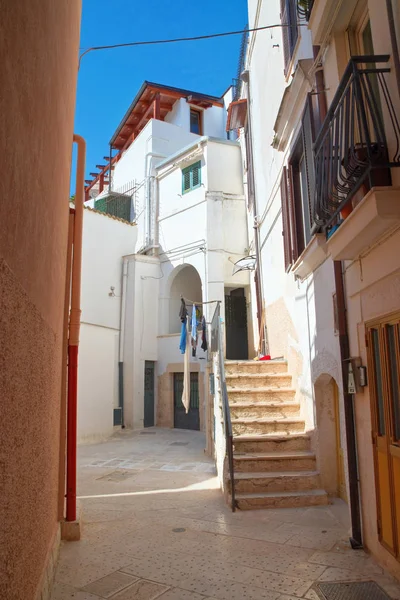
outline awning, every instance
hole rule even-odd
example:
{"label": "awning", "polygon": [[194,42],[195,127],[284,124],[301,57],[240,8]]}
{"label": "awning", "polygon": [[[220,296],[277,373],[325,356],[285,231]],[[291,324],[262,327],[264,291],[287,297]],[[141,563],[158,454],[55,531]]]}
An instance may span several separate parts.
{"label": "awning", "polygon": [[247,99],[240,99],[242,100],[235,101],[230,104],[228,109],[227,124],[226,129],[227,131],[239,129],[244,127],[246,123],[247,117]]}
{"label": "awning", "polygon": [[251,271],[255,270],[256,266],[256,256],[252,255],[243,258],[237,261],[234,265],[233,271],[232,275],[233,275],[241,271],[247,270]]}

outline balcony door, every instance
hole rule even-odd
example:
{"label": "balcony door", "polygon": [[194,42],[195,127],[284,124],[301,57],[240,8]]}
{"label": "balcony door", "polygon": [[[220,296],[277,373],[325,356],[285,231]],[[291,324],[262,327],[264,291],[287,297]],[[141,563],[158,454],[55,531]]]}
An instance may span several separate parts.
{"label": "balcony door", "polygon": [[376,495],[378,523],[378,533],[381,544],[399,560],[400,556],[400,313],[392,318],[370,324],[367,329],[367,346],[369,370],[369,381],[371,405],[373,450],[374,456]]}

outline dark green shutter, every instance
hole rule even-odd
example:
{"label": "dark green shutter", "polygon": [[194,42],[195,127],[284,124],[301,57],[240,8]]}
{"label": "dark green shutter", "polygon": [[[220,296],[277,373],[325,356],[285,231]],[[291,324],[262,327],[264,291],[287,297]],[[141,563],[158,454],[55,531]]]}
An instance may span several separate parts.
{"label": "dark green shutter", "polygon": [[201,161],[199,161],[183,169],[182,170],[182,192],[185,193],[200,186],[201,184]]}

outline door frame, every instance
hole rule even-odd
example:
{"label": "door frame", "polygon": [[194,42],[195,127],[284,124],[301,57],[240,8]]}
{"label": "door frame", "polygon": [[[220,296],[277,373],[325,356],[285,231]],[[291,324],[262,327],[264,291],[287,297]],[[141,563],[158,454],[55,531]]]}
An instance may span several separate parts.
{"label": "door frame", "polygon": [[[400,530],[397,523],[400,518],[400,510],[396,511],[396,493],[394,477],[394,457],[400,460],[400,440],[395,440],[394,429],[394,423],[390,373],[388,360],[389,354],[387,330],[388,325],[398,325],[398,333],[400,333],[400,310],[367,322],[365,325],[368,363],[372,432],[377,518],[378,516],[378,534],[381,545],[391,554],[400,560]],[[389,497],[391,512],[390,516],[392,529],[393,548],[383,540],[381,524],[382,520],[381,493],[379,473],[379,451],[385,454],[387,458]],[[373,349],[372,329],[378,330],[378,338],[380,354],[380,365],[382,381],[383,403],[383,414],[385,421],[385,436],[379,435],[379,419],[377,405],[375,367],[375,360]],[[400,389],[400,345],[399,334],[395,340],[398,370],[397,375],[397,381]],[[397,503],[400,507],[400,497]]]}

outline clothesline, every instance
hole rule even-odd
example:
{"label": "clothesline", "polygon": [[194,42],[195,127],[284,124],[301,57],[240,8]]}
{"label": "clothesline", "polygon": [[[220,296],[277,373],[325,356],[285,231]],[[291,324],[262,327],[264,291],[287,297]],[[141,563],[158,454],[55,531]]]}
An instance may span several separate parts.
{"label": "clothesline", "polygon": [[198,306],[207,304],[216,303],[221,303],[221,301],[219,300],[214,300],[203,302],[197,302],[186,298],[181,295],[181,301],[182,299],[186,302],[184,303],[189,303],[189,304]]}

